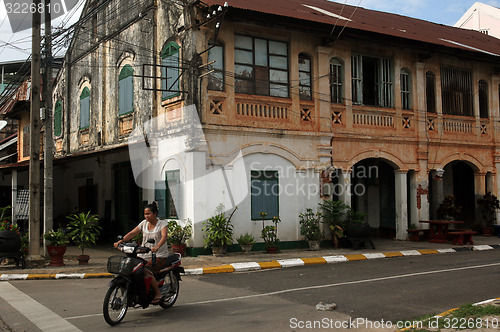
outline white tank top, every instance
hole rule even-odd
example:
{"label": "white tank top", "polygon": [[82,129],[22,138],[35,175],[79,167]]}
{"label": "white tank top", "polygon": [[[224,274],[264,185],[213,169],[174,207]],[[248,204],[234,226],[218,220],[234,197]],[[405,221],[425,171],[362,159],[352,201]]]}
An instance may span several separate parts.
{"label": "white tank top", "polygon": [[[142,246],[146,247],[151,248],[155,246],[160,242],[161,238],[161,230],[165,227],[167,227],[167,222],[164,220],[158,220],[158,221],[154,229],[150,231],[148,228],[148,222],[144,219],[138,226],[142,233],[143,237]],[[169,256],[169,252],[168,247],[166,241],[159,249],[155,255],[159,258],[165,258]],[[150,251],[148,254],[137,254],[144,259],[151,259],[152,255]],[[148,239],[155,239],[155,244],[146,243]]]}

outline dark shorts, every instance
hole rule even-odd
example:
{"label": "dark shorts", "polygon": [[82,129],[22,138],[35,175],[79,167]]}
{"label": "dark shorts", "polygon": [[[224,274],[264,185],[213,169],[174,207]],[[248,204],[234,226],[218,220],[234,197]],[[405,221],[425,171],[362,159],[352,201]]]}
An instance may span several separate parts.
{"label": "dark shorts", "polygon": [[160,273],[158,272],[162,269],[166,262],[166,258],[158,258],[157,256],[156,260],[156,264],[153,268],[152,261],[153,260],[149,260],[145,267],[150,271],[153,273]]}

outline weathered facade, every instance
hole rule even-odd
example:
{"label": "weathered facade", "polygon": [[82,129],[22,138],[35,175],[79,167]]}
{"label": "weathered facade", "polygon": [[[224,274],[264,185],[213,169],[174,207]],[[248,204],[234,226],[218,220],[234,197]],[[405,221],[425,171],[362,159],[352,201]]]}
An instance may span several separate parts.
{"label": "weathered facade", "polygon": [[[193,221],[195,233],[191,246],[203,246],[202,224],[222,202],[228,211],[238,205],[233,217],[236,236],[247,231],[259,239],[262,222],[259,213],[282,217],[278,235],[283,242],[300,240],[298,215],[308,207],[316,210],[321,198],[338,198],[367,213],[371,227],[394,230],[396,238],[405,240],[408,224],[435,217],[435,211],[446,195],[454,193],[464,208],[461,217],[471,224],[477,221],[476,199],[488,191],[498,194],[500,160],[497,152],[499,104],[499,41],[486,35],[399,16],[319,0],[297,1],[231,1],[227,7],[215,0],[184,3],[145,0],[135,3],[114,0],[88,1],[54,89],[56,157],[68,158],[56,172],[56,211],[91,209],[105,219],[110,233],[124,232],[139,221],[144,201],[159,200],[162,217]],[[186,107],[194,107],[202,125],[204,139],[170,135],[172,125],[186,121]],[[127,150],[128,137],[136,130],[145,132],[143,143],[150,159],[130,156]],[[134,163],[144,170],[158,162],[160,171],[138,183]]]}

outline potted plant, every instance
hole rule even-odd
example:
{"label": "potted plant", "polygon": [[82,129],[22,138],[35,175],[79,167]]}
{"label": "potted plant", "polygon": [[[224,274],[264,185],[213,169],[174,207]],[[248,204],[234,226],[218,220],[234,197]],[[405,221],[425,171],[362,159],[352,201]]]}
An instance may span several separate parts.
{"label": "potted plant", "polygon": [[347,205],[339,201],[327,200],[319,204],[323,211],[322,217],[322,222],[328,225],[331,231],[332,241],[335,248],[339,248],[343,244],[343,240],[345,237],[344,230],[346,222],[345,217],[346,213],[350,210],[350,206]]}
{"label": "potted plant", "polygon": [[461,211],[461,206],[457,204],[455,195],[447,195],[444,199],[443,201],[438,208],[437,212],[438,216],[439,219],[450,220],[456,220],[458,217]]}
{"label": "potted plant", "polygon": [[480,205],[483,219],[486,225],[482,231],[483,236],[492,236],[494,233],[494,228],[493,226],[496,219],[497,212],[500,207],[500,203],[496,196],[489,192],[481,198],[479,198],[477,202]]}
{"label": "potted plant", "polygon": [[278,232],[277,225],[281,221],[279,216],[274,216],[272,220],[272,225],[265,226],[264,221],[267,213],[263,212],[259,212],[263,220],[263,228],[261,233],[261,237],[265,243],[265,247],[267,252],[273,254],[279,251],[279,240],[277,232]]}
{"label": "potted plant", "polygon": [[252,247],[255,242],[254,236],[248,233],[246,233],[241,235],[237,238],[237,242],[241,247],[244,253],[248,253],[250,252]]}
{"label": "potted plant", "polygon": [[365,238],[370,237],[371,230],[369,224],[365,220],[366,214],[362,212],[351,209],[349,211],[349,219],[345,231],[347,236],[355,238]]}
{"label": "potted plant", "polygon": [[69,243],[69,238],[67,234],[61,229],[56,230],[51,230],[45,233],[44,237],[48,244],[46,245],[48,254],[49,254],[50,258],[49,266],[64,266],[63,257],[65,253],[67,248],[67,244]]}
{"label": "potted plant", "polygon": [[171,249],[173,253],[179,253],[184,257],[186,245],[186,241],[191,238],[192,234],[192,227],[189,219],[188,218],[186,226],[182,227],[176,221],[172,220],[169,223],[168,237],[171,245]]}
{"label": "potted plant", "polygon": [[225,216],[223,203],[216,208],[216,214],[208,219],[202,224],[205,226],[201,229],[205,232],[204,238],[205,248],[211,247],[213,255],[220,255],[224,254],[225,249],[228,245],[232,244],[233,226],[231,223],[232,216],[236,210],[236,207],[228,218]]}
{"label": "potted plant", "polygon": [[305,213],[300,213],[299,216],[300,231],[302,236],[309,242],[309,246],[311,250],[319,250],[320,246],[320,241],[322,237],[322,233],[319,225],[322,215],[320,212],[314,213],[312,209],[307,208]]}
{"label": "potted plant", "polygon": [[101,229],[97,215],[91,215],[90,211],[86,213],[73,214],[67,217],[69,220],[68,226],[67,228],[69,232],[68,234],[73,242],[82,250],[82,254],[77,257],[80,264],[88,264],[89,256],[85,254],[84,249],[93,246],[96,242]]}

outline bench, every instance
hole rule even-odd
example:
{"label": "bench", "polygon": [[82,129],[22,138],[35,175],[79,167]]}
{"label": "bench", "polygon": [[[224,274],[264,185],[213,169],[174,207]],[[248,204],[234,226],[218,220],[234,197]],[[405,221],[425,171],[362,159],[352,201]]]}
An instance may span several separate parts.
{"label": "bench", "polygon": [[420,240],[420,233],[424,234],[423,235],[423,240],[428,240],[430,235],[430,229],[409,229],[407,230],[409,237],[410,241],[417,242],[421,241]]}
{"label": "bench", "polygon": [[453,245],[463,245],[467,243],[468,243],[472,245],[474,244],[473,238],[472,240],[472,235],[478,233],[472,230],[460,230],[458,231],[449,231],[448,234],[452,237],[452,241]]}

